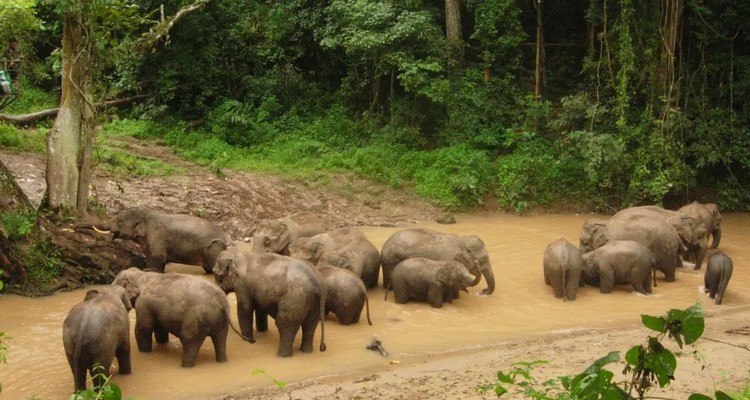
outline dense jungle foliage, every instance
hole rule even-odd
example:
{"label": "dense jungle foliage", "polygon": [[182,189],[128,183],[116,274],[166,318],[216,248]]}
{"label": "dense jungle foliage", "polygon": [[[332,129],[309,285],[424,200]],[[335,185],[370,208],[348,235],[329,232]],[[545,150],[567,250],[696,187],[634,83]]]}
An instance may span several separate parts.
{"label": "dense jungle foliage", "polygon": [[[59,88],[61,20],[60,3],[100,5],[91,24],[97,100],[147,93],[148,99],[127,112],[100,113],[105,132],[159,139],[175,147],[183,156],[216,168],[249,168],[298,174],[345,170],[398,187],[413,186],[420,195],[448,208],[463,209],[481,204],[519,210],[562,203],[604,210],[646,203],[682,204],[694,199],[717,202],[722,209],[746,210],[750,201],[750,37],[750,3],[725,0],[436,0],[213,0],[175,25],[164,40],[141,54],[132,51],[135,39],[146,29],[143,21],[159,19],[159,3],[168,16],[189,0],[5,0],[0,6],[0,39],[17,36],[26,60],[24,75],[25,96],[4,113],[21,113],[55,104]],[[3,147],[14,141],[4,134]],[[449,6],[458,6],[458,20]]]}

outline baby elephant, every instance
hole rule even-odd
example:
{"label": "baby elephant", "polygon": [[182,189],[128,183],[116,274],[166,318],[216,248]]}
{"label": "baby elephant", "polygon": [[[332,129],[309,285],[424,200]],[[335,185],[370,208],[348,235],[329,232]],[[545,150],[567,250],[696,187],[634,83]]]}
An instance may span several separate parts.
{"label": "baby elephant", "polygon": [[637,242],[628,240],[612,241],[597,249],[584,254],[583,281],[587,284],[600,287],[600,293],[611,293],[615,284],[630,284],[635,291],[644,295],[651,293],[651,273],[656,264],[656,259],[648,248]]}
{"label": "baby elephant", "polygon": [[580,281],[583,265],[583,259],[579,249],[563,238],[561,238],[547,245],[544,254],[543,263],[544,279],[546,284],[552,286],[556,298],[563,298],[571,301],[576,299],[577,289],[580,285]]}
{"label": "baby elephant", "polygon": [[230,323],[228,302],[224,293],[219,287],[199,277],[175,273],[144,272],[136,268],[130,268],[119,273],[112,284],[124,287],[131,299],[135,302],[136,316],[135,337],[140,352],[152,352],[152,335],[156,338],[157,343],[167,343],[170,332],[179,338],[183,348],[182,367],[193,367],[200,348],[207,336],[211,337],[215,350],[216,362],[227,362],[226,341]]}
{"label": "baby elephant", "polygon": [[94,372],[94,364],[101,364],[104,374],[109,375],[109,371],[113,358],[117,356],[119,367],[119,374],[131,374],[131,369],[129,323],[128,312],[132,307],[125,290],[121,286],[88,291],[83,302],[76,305],[71,309],[63,325],[63,341],[65,352],[74,378],[75,392],[85,390],[87,371],[92,375],[95,388],[104,385],[105,377]]}
{"label": "baby elephant", "polygon": [[332,312],[336,315],[342,325],[349,325],[359,322],[362,310],[366,305],[367,320],[368,324],[372,325],[369,313],[369,303],[365,286],[361,279],[351,271],[332,266],[320,265],[317,268],[323,279],[327,289],[326,305],[325,309],[326,313]]}
{"label": "baby elephant", "polygon": [[722,303],[727,286],[733,271],[733,263],[730,257],[722,252],[717,252],[709,257],[707,269],[704,275],[704,291],[709,293],[710,298],[715,299],[715,304],[720,305]]}
{"label": "baby elephant", "polygon": [[453,299],[457,299],[460,291],[476,284],[476,279],[464,265],[457,261],[436,261],[423,258],[409,258],[397,264],[391,272],[390,285],[386,292],[386,301],[389,288],[393,289],[396,303],[403,304],[411,300],[428,302],[432,307],[441,308],[444,302],[450,303]]}

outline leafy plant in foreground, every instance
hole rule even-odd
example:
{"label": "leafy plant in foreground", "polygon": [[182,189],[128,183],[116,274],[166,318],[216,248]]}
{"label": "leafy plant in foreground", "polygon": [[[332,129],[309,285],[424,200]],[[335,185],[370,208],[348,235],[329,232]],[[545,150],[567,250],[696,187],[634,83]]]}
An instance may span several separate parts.
{"label": "leafy plant in foreground", "polygon": [[99,363],[94,365],[94,374],[98,377],[104,377],[104,384],[99,388],[82,390],[77,392],[70,397],[70,400],[122,400],[122,392],[118,385],[110,382],[110,377]]}
{"label": "leafy plant in foreground", "polygon": [[[684,345],[693,345],[704,332],[704,320],[702,308],[697,304],[684,310],[675,309],[669,310],[665,316],[658,317],[647,315],[641,315],[642,323],[650,329],[659,333],[655,336],[649,336],[645,344],[634,346],[627,351],[624,361],[626,365],[623,372],[628,378],[620,383],[613,381],[614,373],[604,368],[607,365],[622,362],[619,352],[614,351],[596,361],[583,372],[573,376],[565,376],[541,382],[534,378],[532,372],[533,368],[548,362],[543,360],[514,363],[508,373],[498,371],[498,382],[482,386],[481,391],[493,391],[499,396],[509,393],[512,386],[518,387],[516,392],[527,398],[541,400],[604,400],[641,399],[648,398],[647,393],[657,387],[663,388],[673,380],[677,364],[675,355],[661,344],[667,336],[675,341],[681,350]],[[721,391],[715,391],[715,400],[730,400],[733,398]],[[712,400],[709,396],[697,393],[691,395],[688,400]]]}

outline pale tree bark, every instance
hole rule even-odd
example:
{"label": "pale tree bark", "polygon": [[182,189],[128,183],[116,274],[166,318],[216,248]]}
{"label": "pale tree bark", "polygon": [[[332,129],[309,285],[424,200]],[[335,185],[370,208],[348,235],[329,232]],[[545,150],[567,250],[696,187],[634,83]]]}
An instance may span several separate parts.
{"label": "pale tree bark", "polygon": [[461,18],[461,0],[445,0],[446,35],[447,40],[453,57],[454,68],[457,69],[463,64],[463,44]]}
{"label": "pale tree bark", "polygon": [[679,82],[676,78],[676,56],[679,49],[679,40],[681,36],[681,29],[684,6],[683,0],[667,0],[660,2],[662,9],[662,36],[663,44],[661,60],[659,71],[659,86],[662,90],[662,94],[669,102],[673,101],[677,103],[679,95]]}

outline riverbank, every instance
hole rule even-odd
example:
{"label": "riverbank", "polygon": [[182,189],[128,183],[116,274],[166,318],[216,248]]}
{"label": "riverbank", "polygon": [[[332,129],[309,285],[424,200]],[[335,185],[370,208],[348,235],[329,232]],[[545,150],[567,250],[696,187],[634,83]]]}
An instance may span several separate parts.
{"label": "riverbank", "polygon": [[[497,370],[509,371],[513,363],[520,361],[545,360],[549,362],[535,369],[532,375],[539,382],[565,375],[581,372],[594,361],[612,351],[619,351],[622,355],[632,346],[643,343],[651,332],[643,327],[636,316],[633,324],[602,329],[558,333],[510,341],[475,350],[397,360],[385,358],[381,367],[356,374],[308,380],[291,384],[283,388],[273,386],[209,398],[213,400],[360,399],[387,400],[451,399],[455,400],[496,398],[494,392],[481,393],[477,388],[497,381]],[[686,346],[679,357],[675,380],[667,388],[656,391],[653,395],[673,399],[686,399],[693,393],[713,394],[714,389],[737,393],[749,384],[750,372],[750,306],[728,306],[717,311],[707,312],[704,336],[693,346]],[[611,369],[619,382],[624,377],[619,366]],[[523,399],[522,394],[513,391],[502,398]],[[255,384],[265,376],[251,377]],[[670,343],[669,348],[677,352],[677,346]]]}

